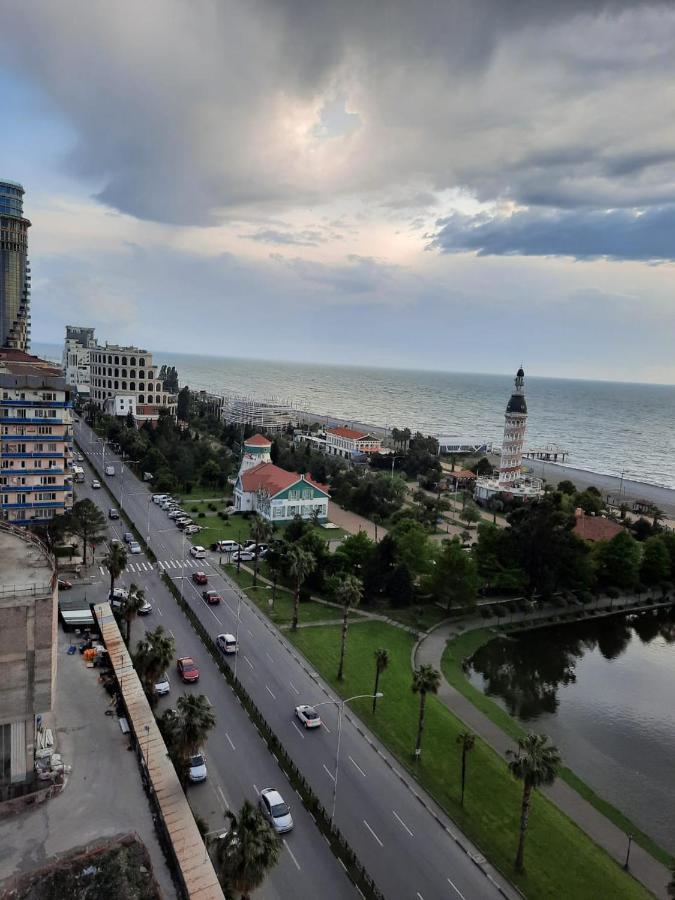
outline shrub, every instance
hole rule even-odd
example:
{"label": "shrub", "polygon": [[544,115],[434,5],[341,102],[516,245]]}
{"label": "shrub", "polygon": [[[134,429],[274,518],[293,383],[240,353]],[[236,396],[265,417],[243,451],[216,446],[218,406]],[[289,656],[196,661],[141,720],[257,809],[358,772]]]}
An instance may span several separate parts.
{"label": "shrub", "polygon": [[199,512],[198,514],[198,518],[205,518],[205,513],[203,512]]}
{"label": "shrub", "polygon": [[199,510],[198,506],[192,506],[191,508],[191,512],[198,512]]}
{"label": "shrub", "polygon": [[226,506],[228,507],[232,507],[234,505],[234,501],[230,499],[229,498],[226,502]]}
{"label": "shrub", "polygon": [[612,587],[608,587],[605,591],[606,596],[611,599],[619,599],[620,593],[617,588]]}
{"label": "shrub", "polygon": [[217,508],[215,503],[211,502],[209,502],[208,505],[208,509],[214,511],[216,511]]}
{"label": "shrub", "polygon": [[226,519],[227,518],[227,514],[223,511],[222,510],[218,511],[218,517],[222,519]]}
{"label": "shrub", "polygon": [[578,596],[579,601],[583,604],[586,605],[593,601],[593,596],[591,592],[587,590],[579,591]]}

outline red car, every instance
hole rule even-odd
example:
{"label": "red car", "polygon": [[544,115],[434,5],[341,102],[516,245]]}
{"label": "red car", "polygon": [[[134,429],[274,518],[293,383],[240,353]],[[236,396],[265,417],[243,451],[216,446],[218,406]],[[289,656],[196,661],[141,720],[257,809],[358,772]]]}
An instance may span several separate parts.
{"label": "red car", "polygon": [[202,591],[202,598],[210,605],[215,605],[220,604],[222,598],[217,591],[213,590]]}
{"label": "red car", "polygon": [[196,683],[199,679],[199,671],[192,658],[188,657],[184,657],[177,660],[177,667],[178,673],[184,683]]}
{"label": "red car", "polygon": [[192,573],[192,578],[193,582],[199,585],[204,585],[208,583],[208,578],[206,574],[201,571]]}

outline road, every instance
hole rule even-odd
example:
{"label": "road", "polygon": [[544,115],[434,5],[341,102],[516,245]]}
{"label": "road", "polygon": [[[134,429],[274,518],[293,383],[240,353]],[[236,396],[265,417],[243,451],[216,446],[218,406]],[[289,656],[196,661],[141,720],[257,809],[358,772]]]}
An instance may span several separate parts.
{"label": "road", "polygon": [[[84,454],[91,454],[101,472],[103,459],[115,465],[117,476],[106,480],[116,497],[123,495],[123,506],[158,558],[153,568],[144,557],[130,557],[128,577],[146,588],[154,600],[161,586],[157,570],[164,570],[177,582],[211,636],[236,629],[238,607],[240,652],[236,662],[238,676],[326,808],[331,807],[336,749],[337,709],[332,703],[320,709],[326,727],[307,733],[297,727],[292,710],[300,703],[316,704],[337,697],[324,681],[219,569],[217,553],[195,562],[189,555],[189,542],[160,508],[152,502],[149,490],[127,469],[122,478],[120,461],[81,420],[75,427],[77,441]],[[480,853],[423,791],[402,772],[394,759],[354,716],[348,713],[343,722],[335,822],[386,897],[419,900],[448,897],[463,900],[519,896],[507,881],[482,859]],[[209,586],[219,590],[225,602],[215,609],[207,606],[189,575],[198,568],[209,574]],[[162,603],[161,622],[171,630],[182,625],[181,636],[187,622],[175,603]],[[238,767],[247,768],[246,750],[229,748],[227,784],[230,778],[242,778]],[[195,652],[201,663],[209,661],[194,634],[184,649],[181,639],[178,652]],[[228,691],[220,675],[219,687],[207,691],[217,710]]]}

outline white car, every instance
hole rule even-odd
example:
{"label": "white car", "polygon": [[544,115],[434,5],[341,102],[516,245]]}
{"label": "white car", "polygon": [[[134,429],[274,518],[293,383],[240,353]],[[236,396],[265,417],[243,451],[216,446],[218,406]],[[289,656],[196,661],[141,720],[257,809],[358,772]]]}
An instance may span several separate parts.
{"label": "white car", "polygon": [[146,599],[138,610],[138,615],[144,616],[150,614],[152,611],[152,606],[148,600]]}
{"label": "white car", "polygon": [[153,496],[152,494],[152,499],[155,504],[158,504],[167,499],[167,495],[163,494],[154,494]]}
{"label": "white car", "polygon": [[184,533],[188,535],[195,534],[202,530],[201,526],[194,524],[190,524],[184,528]]}
{"label": "white car", "polygon": [[83,455],[78,453],[76,456],[76,460],[79,462],[83,462],[84,460],[84,459]]}
{"label": "white car", "polygon": [[168,517],[171,519],[177,519],[182,517],[186,515],[184,511],[178,508],[168,509]]}
{"label": "white car", "polygon": [[295,708],[295,714],[296,716],[306,729],[316,728],[321,726],[321,719],[319,715],[313,707],[308,705],[300,705]]}
{"label": "white car", "polygon": [[200,752],[190,757],[188,765],[188,777],[190,782],[195,783],[206,781],[207,775],[207,769],[203,753]]}
{"label": "white car", "polygon": [[202,559],[206,558],[206,551],[204,547],[196,545],[190,548],[190,553],[193,557],[198,559]]}
{"label": "white car", "polygon": [[247,561],[251,561],[255,559],[255,555],[253,551],[243,550],[233,553],[231,559],[235,562],[239,561],[243,562]]}
{"label": "white car", "polygon": [[92,489],[100,489],[101,487],[100,481],[96,479],[92,479],[91,485]]}
{"label": "white car", "polygon": [[230,633],[225,633],[217,635],[216,643],[220,650],[225,654],[232,654],[237,653],[238,650],[236,636]]}
{"label": "white car", "polygon": [[155,694],[159,696],[164,696],[170,694],[170,683],[169,678],[167,673],[163,673],[155,684],[154,689]]}
{"label": "white car", "polygon": [[129,552],[132,554],[139,554],[143,551],[140,545],[137,541],[131,541],[129,544]]}
{"label": "white car", "polygon": [[289,807],[283,800],[279,792],[271,788],[266,788],[260,791],[260,807],[263,813],[273,827],[278,833],[282,833],[290,831],[293,827],[293,822]]}
{"label": "white car", "polygon": [[223,540],[216,542],[219,551],[226,553],[232,553],[238,551],[242,549],[241,545],[237,542],[233,540]]}

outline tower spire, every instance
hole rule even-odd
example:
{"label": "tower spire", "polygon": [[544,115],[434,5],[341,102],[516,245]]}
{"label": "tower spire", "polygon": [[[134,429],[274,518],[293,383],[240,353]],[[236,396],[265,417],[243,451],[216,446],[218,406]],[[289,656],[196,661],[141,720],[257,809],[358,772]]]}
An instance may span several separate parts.
{"label": "tower spire", "polygon": [[524,390],[524,370],[522,364],[516,374],[514,381],[514,390],[506,406],[504,431],[498,479],[500,487],[507,488],[519,482],[522,476],[522,461],[527,419],[527,407]]}

